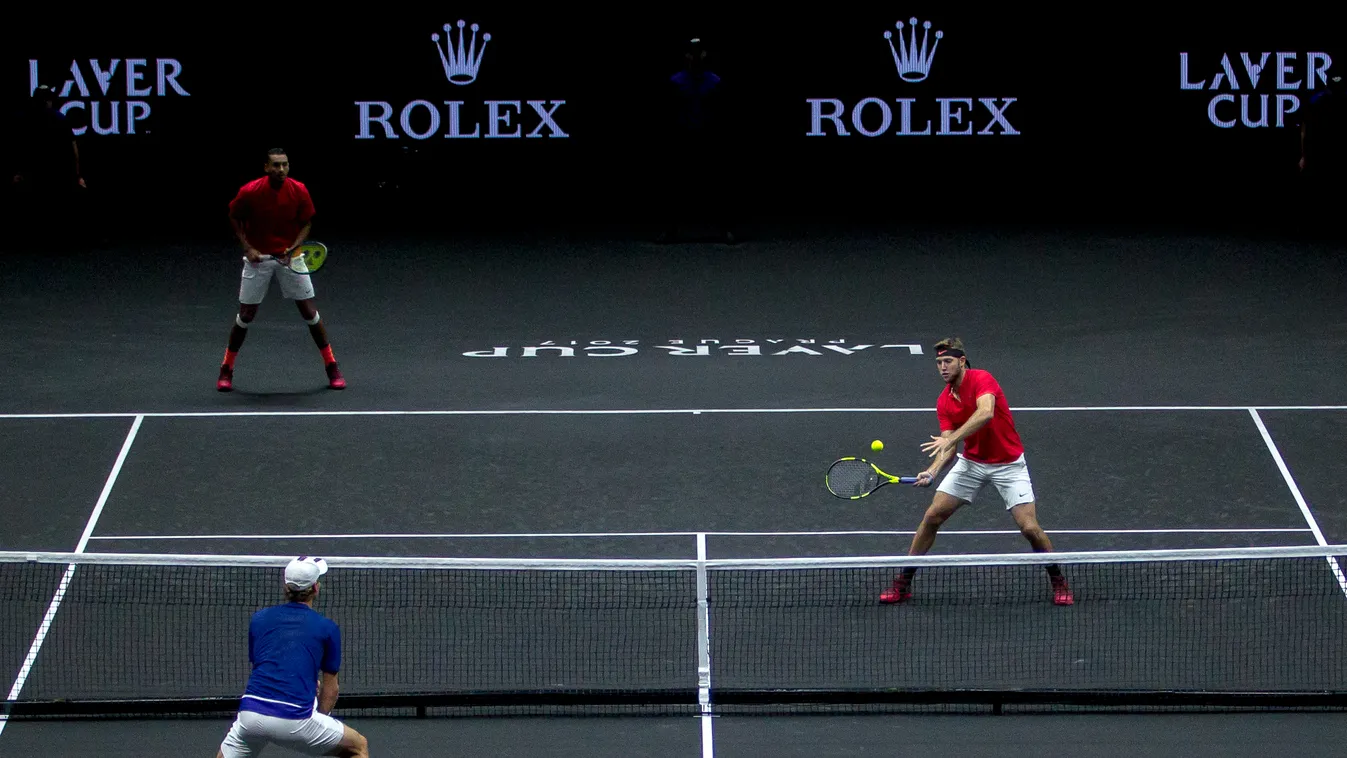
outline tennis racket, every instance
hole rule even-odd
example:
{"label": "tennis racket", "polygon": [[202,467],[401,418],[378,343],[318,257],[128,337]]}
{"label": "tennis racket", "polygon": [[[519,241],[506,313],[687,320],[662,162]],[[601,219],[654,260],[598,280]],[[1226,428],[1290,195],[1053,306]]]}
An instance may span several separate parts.
{"label": "tennis racket", "polygon": [[327,257],[328,249],[323,243],[309,240],[285,253],[287,254],[265,256],[277,261],[283,266],[299,274],[314,273],[322,267]]}
{"label": "tennis racket", "polygon": [[918,477],[898,477],[888,474],[866,460],[854,457],[844,457],[834,462],[830,467],[825,478],[827,489],[834,496],[844,499],[857,499],[864,498],[883,486],[894,483],[903,483],[910,484],[918,481]]}

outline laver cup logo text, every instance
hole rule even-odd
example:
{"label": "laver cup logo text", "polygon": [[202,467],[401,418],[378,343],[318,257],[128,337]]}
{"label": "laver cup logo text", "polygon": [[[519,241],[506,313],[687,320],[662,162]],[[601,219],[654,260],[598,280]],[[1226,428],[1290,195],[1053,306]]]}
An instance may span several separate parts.
{"label": "laver cup logo text", "polygon": [[1296,119],[1287,117],[1298,112],[1308,100],[1308,93],[1327,84],[1332,60],[1327,52],[1253,52],[1224,53],[1217,57],[1199,59],[1186,52],[1179,53],[1179,76],[1181,90],[1199,90],[1209,94],[1205,99],[1205,114],[1210,123],[1221,128],[1283,128],[1297,123]]}
{"label": "laver cup logo text", "polygon": [[[902,97],[882,97],[877,94],[849,103],[837,98],[806,98],[809,109],[809,128],[806,136],[849,136],[856,134],[865,137],[951,135],[980,136],[1020,134],[1011,120],[1008,111],[1017,98],[1004,96]],[[883,32],[883,41],[893,61],[893,79],[897,89],[924,83],[938,68],[936,57],[946,36],[943,30],[934,28],[933,22],[912,18],[896,22],[893,29]]]}
{"label": "laver cup logo text", "polygon": [[850,356],[863,353],[892,352],[906,356],[923,356],[922,346],[917,343],[891,343],[879,340],[869,341],[852,339],[776,338],[740,338],[732,339],[706,338],[702,339],[671,339],[662,341],[624,340],[545,340],[526,345],[497,345],[489,348],[466,351],[461,355],[472,358],[525,358],[626,357],[645,352],[659,355],[679,357],[746,356]]}
{"label": "laver cup logo text", "polygon": [[[55,94],[64,101],[60,108],[61,113],[75,119],[74,133],[79,137],[91,133],[98,135],[130,135],[147,133],[153,110],[152,102],[160,98],[190,95],[178,79],[183,72],[183,65],[174,58],[95,59],[70,61],[67,78],[60,86],[54,86]],[[29,91],[31,96],[44,81],[40,76],[39,60],[29,59]]]}
{"label": "laver cup logo text", "polygon": [[[537,100],[495,99],[490,100],[442,99],[413,99],[399,106],[380,100],[357,100],[357,139],[402,139],[427,140],[438,137],[452,139],[570,137],[560,124],[558,111],[566,102],[560,99]],[[487,60],[492,34],[477,24],[460,19],[454,24],[444,24],[440,31],[429,34],[423,44],[427,66],[437,66],[450,89],[466,87],[476,82]]]}

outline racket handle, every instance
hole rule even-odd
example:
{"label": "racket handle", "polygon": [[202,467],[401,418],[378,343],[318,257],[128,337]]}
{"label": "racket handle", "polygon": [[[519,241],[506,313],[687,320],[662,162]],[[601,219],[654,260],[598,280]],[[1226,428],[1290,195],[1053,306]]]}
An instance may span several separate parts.
{"label": "racket handle", "polygon": [[899,477],[898,480],[899,483],[908,484],[916,483],[919,478],[917,477]]}

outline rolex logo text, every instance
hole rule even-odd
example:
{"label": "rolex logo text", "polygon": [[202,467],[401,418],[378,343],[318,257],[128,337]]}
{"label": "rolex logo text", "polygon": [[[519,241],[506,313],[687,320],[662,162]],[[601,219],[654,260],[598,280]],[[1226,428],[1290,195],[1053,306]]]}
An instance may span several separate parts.
{"label": "rolex logo text", "polygon": [[[356,139],[402,139],[426,140],[438,137],[452,139],[494,138],[565,138],[570,136],[558,121],[558,112],[566,100],[530,100],[500,99],[473,101],[466,99],[415,99],[397,106],[386,100],[355,100],[357,121]],[[441,31],[429,35],[436,52],[436,60],[447,84],[463,88],[476,82],[482,72],[492,34],[476,23],[469,25],[461,19],[455,24],[444,24]]]}

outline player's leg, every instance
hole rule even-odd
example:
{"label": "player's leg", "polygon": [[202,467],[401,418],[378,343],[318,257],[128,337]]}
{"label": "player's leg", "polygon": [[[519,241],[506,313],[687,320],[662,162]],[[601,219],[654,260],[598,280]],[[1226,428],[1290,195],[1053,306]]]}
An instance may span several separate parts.
{"label": "player's leg", "polygon": [[[1017,461],[994,467],[989,480],[998,490],[1023,537],[1028,541],[1035,552],[1053,552],[1052,542],[1039,524],[1036,513],[1036,497],[1025,457],[1021,456]],[[1051,580],[1054,593],[1054,602],[1060,605],[1070,605],[1073,601],[1071,592],[1058,564],[1049,564],[1045,567]]]}
{"label": "player's leg", "polygon": [[268,739],[257,715],[246,711],[240,711],[217,751],[216,758],[247,758],[260,754],[267,743]]}
{"label": "player's leg", "polygon": [[341,756],[345,758],[369,758],[368,739],[348,725],[343,725],[344,731],[343,737],[339,745],[328,755]]}
{"label": "player's leg", "polygon": [[346,384],[340,371],[319,313],[313,299],[295,300],[300,314],[308,326],[312,339],[320,351],[329,380],[329,387],[333,389],[344,389]]}
{"label": "player's leg", "polygon": [[1023,455],[1017,460],[1010,463],[990,467],[989,481],[995,486],[1024,537],[1036,552],[1051,552],[1053,548],[1050,540],[1039,524],[1036,515],[1036,498],[1026,460]]}
{"label": "player's leg", "polygon": [[[909,555],[925,555],[932,546],[939,528],[961,507],[975,499],[985,480],[986,472],[983,466],[960,457],[939,486],[914,535],[909,550]],[[903,602],[911,597],[911,585],[918,569],[909,566],[902,569],[890,588],[881,593],[880,601],[884,603]]]}
{"label": "player's leg", "polygon": [[908,555],[925,555],[934,543],[938,529],[962,506],[972,501],[972,493],[965,497],[956,496],[946,491],[937,491],[930,506],[926,510],[913,538]]}
{"label": "player's leg", "polygon": [[286,746],[312,755],[339,756],[343,758],[369,758],[368,740],[356,730],[329,715],[315,711],[310,718],[298,729],[292,732],[292,741]]}
{"label": "player's leg", "polygon": [[218,390],[224,392],[232,390],[232,382],[236,357],[247,336],[247,330],[267,292],[275,265],[274,261],[263,261],[257,265],[244,260],[239,295],[240,307],[231,330],[224,358],[221,365],[217,385]]}
{"label": "player's leg", "polygon": [[321,354],[329,381],[329,387],[333,389],[344,389],[346,385],[335,358],[324,326],[321,320],[321,315],[317,309],[311,275],[282,269],[280,281],[283,293],[286,297],[295,301],[299,313],[309,327],[310,334]]}
{"label": "player's leg", "polygon": [[[1050,540],[1039,524],[1036,515],[1036,502],[1030,501],[1013,505],[1009,510],[1020,532],[1031,545],[1035,552],[1052,552],[1053,548]],[[1074,599],[1066,578],[1058,564],[1053,563],[1045,566],[1052,587],[1055,605],[1072,605]]]}
{"label": "player's leg", "polygon": [[1034,552],[1052,552],[1053,548],[1050,539],[1039,523],[1036,516],[1036,501],[1031,501],[1023,503],[1018,503],[1008,509],[1022,535],[1030,544]]}
{"label": "player's leg", "polygon": [[[924,555],[933,545],[938,529],[959,508],[971,500],[956,497],[948,492],[938,491],[924,514],[913,538],[908,555]],[[881,593],[880,601],[884,603],[902,602],[911,598],[911,585],[917,571],[915,567],[908,566],[901,569],[890,588]]]}

